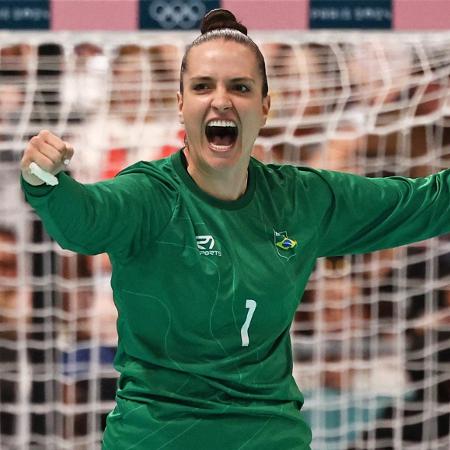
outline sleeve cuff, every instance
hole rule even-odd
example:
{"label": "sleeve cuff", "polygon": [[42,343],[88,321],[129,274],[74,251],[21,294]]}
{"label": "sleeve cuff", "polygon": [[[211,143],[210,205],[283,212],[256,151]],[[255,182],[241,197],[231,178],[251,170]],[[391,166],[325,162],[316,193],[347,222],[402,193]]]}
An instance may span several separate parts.
{"label": "sleeve cuff", "polygon": [[[44,184],[37,186],[32,185],[25,181],[22,175],[20,175],[20,181],[22,189],[26,194],[35,197],[43,197],[45,196],[55,189],[58,185],[54,186],[50,186],[44,183]],[[64,172],[60,172],[56,176],[60,182],[62,176],[68,176]]]}

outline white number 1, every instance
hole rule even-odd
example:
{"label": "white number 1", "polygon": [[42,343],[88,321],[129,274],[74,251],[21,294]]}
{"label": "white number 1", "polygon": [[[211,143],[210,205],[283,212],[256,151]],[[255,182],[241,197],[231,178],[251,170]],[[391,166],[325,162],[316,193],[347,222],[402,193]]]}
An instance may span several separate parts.
{"label": "white number 1", "polygon": [[248,330],[255,310],[257,305],[256,301],[249,299],[247,300],[246,301],[246,308],[248,308],[248,311],[246,319],[241,329],[242,346],[247,346],[249,345],[249,341]]}

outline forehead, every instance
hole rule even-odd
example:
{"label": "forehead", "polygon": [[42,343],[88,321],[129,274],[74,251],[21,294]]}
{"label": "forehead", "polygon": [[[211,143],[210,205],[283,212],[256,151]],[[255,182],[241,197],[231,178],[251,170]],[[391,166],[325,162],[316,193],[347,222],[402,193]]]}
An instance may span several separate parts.
{"label": "forehead", "polygon": [[242,77],[257,78],[259,73],[257,61],[253,51],[247,45],[233,41],[228,41],[221,39],[213,39],[215,40],[205,42],[192,48],[188,56],[187,73],[189,77],[226,77],[235,78]]}

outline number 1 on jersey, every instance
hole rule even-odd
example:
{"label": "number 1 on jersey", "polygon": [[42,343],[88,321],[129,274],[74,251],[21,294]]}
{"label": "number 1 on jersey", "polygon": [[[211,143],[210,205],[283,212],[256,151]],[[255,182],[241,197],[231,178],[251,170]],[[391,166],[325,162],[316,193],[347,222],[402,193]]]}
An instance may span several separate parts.
{"label": "number 1 on jersey", "polygon": [[241,329],[241,332],[242,346],[247,346],[249,345],[249,341],[248,330],[255,310],[257,305],[256,301],[249,299],[247,300],[246,301],[246,305],[245,305],[248,310],[247,316],[245,321]]}

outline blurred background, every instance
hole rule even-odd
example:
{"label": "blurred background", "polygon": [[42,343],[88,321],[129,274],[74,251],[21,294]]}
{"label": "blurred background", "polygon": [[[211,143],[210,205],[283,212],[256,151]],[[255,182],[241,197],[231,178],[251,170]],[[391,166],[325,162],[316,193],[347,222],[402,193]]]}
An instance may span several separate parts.
{"label": "blurred background", "polygon": [[[38,218],[23,201],[19,186],[19,162],[28,139],[42,129],[49,129],[74,145],[76,152],[69,171],[77,180],[88,183],[111,177],[130,163],[166,157],[183,146],[184,131],[177,121],[176,106],[180,62],[186,45],[197,35],[199,20],[207,10],[220,6],[231,9],[244,24],[265,55],[272,101],[271,114],[254,147],[254,157],[268,163],[303,165],[356,173],[372,177],[398,175],[418,177],[449,167],[450,148],[450,8],[447,1],[360,0],[222,1],[135,0],[123,1],[3,0],[0,6],[0,449],[98,449],[107,413],[113,408],[117,375],[112,366],[117,339],[115,327],[116,313],[109,284],[110,267],[107,255],[83,256],[63,250],[47,236]],[[447,235],[426,242],[365,255],[319,259],[292,325],[294,376],[306,398],[303,414],[313,428],[313,450],[399,449],[446,450],[450,448],[450,243]]]}

